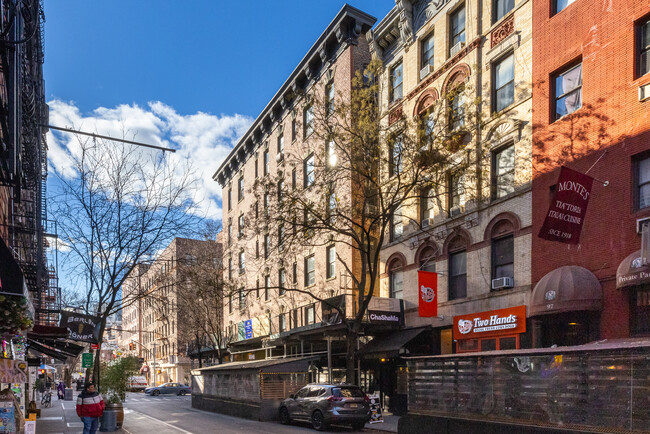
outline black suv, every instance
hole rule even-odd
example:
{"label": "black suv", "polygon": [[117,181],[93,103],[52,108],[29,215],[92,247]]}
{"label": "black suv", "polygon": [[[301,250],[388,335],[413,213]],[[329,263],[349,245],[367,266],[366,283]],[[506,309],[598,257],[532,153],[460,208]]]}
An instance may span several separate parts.
{"label": "black suv", "polygon": [[370,418],[370,412],[369,399],[363,391],[356,385],[342,384],[310,384],[305,386],[294,395],[282,402],[279,411],[280,422],[287,425],[293,420],[310,421],[316,430],[325,430],[331,423],[351,425],[354,430],[361,430]]}

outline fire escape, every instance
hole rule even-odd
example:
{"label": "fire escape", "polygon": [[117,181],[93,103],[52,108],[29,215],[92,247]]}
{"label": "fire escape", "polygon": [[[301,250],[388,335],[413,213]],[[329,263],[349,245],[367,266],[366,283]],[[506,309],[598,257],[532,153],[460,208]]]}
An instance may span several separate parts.
{"label": "fire escape", "polygon": [[39,0],[12,0],[1,2],[2,24],[0,35],[0,125],[1,144],[0,149],[0,187],[6,187],[10,197],[0,205],[8,204],[4,221],[0,220],[0,234],[11,249],[21,267],[36,308],[36,323],[52,325],[58,294],[58,280],[53,266],[48,269],[45,251],[47,244],[45,236],[47,230],[46,184],[47,172],[47,152],[46,135],[49,113],[45,100],[43,74],[43,27],[44,19],[42,5]]}

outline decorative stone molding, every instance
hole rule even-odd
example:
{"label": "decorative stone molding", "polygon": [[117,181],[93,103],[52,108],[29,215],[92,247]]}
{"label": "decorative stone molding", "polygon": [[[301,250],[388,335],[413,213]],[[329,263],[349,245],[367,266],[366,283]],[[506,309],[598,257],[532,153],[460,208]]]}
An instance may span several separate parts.
{"label": "decorative stone molding", "polygon": [[515,119],[508,119],[501,122],[490,128],[485,137],[485,142],[491,142],[493,146],[497,146],[502,143],[506,139],[513,139],[518,142],[519,138],[519,127],[522,121]]}
{"label": "decorative stone molding", "polygon": [[491,48],[493,48],[500,43],[514,32],[514,14],[511,14],[510,17],[506,18],[502,23],[491,32]]}
{"label": "decorative stone molding", "polygon": [[471,70],[469,66],[465,63],[461,63],[453,67],[445,79],[442,86],[442,91],[443,95],[447,94],[451,89],[465,81],[471,74]]}
{"label": "decorative stone molding", "polygon": [[413,32],[416,33],[425,23],[439,12],[445,5],[452,0],[419,0],[415,3],[414,1],[412,17],[413,15]]}
{"label": "decorative stone molding", "polygon": [[402,103],[401,102],[393,108],[390,112],[388,118],[388,122],[389,126],[393,124],[400,119],[403,115]]}
{"label": "decorative stone molding", "polygon": [[450,59],[437,70],[430,74],[423,80],[420,83],[417,87],[407,94],[406,98],[410,100],[417,95],[424,89],[427,87],[443,74],[448,71],[470,52],[477,48],[480,43],[482,37],[478,37],[462,49],[455,56]]}
{"label": "decorative stone molding", "polygon": [[437,90],[432,88],[426,90],[419,96],[414,108],[413,116],[417,117],[431,107],[434,103],[439,97]]}

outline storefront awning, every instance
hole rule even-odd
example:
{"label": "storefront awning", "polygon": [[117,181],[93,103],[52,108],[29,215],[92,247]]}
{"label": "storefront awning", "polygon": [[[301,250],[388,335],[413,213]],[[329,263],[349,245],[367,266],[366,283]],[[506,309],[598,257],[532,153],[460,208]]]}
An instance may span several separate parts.
{"label": "storefront awning", "polygon": [[374,358],[391,358],[399,356],[402,348],[421,333],[431,328],[427,326],[417,328],[400,330],[389,334],[376,337],[362,348],[359,350],[359,354],[365,359]]}
{"label": "storefront awning", "polygon": [[602,310],[602,288],[600,282],[592,272],[583,267],[577,266],[563,266],[552,271],[543,276],[532,291],[529,306],[529,317],[567,312]]}
{"label": "storefront awning", "polygon": [[28,343],[29,349],[49,356],[54,358],[58,360],[65,361],[68,356],[59,350],[47,347],[33,340],[28,338]]}
{"label": "storefront awning", "polygon": [[650,265],[644,264],[641,255],[641,251],[639,250],[626,257],[620,264],[617,270],[616,279],[616,285],[617,289],[639,285],[650,284]]}
{"label": "storefront awning", "polygon": [[300,372],[307,371],[310,362],[320,358],[316,356],[309,356],[307,357],[302,357],[274,359],[266,359],[253,361],[233,362],[216,365],[192,370],[192,375],[201,375],[207,372],[221,372],[238,371],[253,370],[257,372],[263,372],[270,369],[270,372]]}

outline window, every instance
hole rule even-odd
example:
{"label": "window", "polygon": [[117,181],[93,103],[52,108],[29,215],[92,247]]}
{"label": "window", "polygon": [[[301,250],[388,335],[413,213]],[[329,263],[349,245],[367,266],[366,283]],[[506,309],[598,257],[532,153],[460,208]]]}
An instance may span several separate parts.
{"label": "window", "polygon": [[256,199],[256,200],[254,207],[255,217],[257,220],[259,217],[259,204],[258,200],[260,199]]}
{"label": "window", "polygon": [[233,232],[232,223],[232,219],[229,218],[228,227],[228,244],[230,245],[232,242],[232,236]]}
{"label": "window", "polygon": [[259,240],[256,240],[256,259],[259,259],[260,254],[259,245]]}
{"label": "window", "polygon": [[306,324],[314,324],[315,322],[315,307],[312,303],[312,305],[306,307],[305,310],[305,320]]}
{"label": "window", "polygon": [[258,277],[256,280],[256,297],[259,298],[260,296],[260,281]]}
{"label": "window", "polygon": [[238,219],[238,237],[240,238],[244,236],[244,231],[245,223],[244,216],[245,215],[241,214]]}
{"label": "window", "polygon": [[335,167],[337,160],[335,143],[333,139],[331,139],[327,142],[326,146],[326,150],[327,166],[329,168]]}
{"label": "window", "polygon": [[434,211],[435,201],[433,195],[434,190],[430,187],[421,190],[420,201],[420,215],[422,226],[427,226],[432,223],[428,220],[434,218]]}
{"label": "window", "polygon": [[[432,68],[434,64],[434,34],[432,33],[422,40],[421,45],[421,69],[431,65]],[[422,79],[424,76],[421,71],[420,78]]]}
{"label": "window", "polygon": [[292,189],[296,190],[295,189],[297,186],[297,172],[295,168],[293,168],[292,171],[291,179],[292,185]]}
{"label": "window", "polygon": [[403,168],[403,146],[402,139],[401,135],[394,138],[393,142],[390,147],[390,176],[396,175],[402,172]]}
{"label": "window", "polygon": [[242,176],[240,176],[238,182],[238,201],[241,201],[244,197],[244,177]]}
{"label": "window", "polygon": [[270,194],[267,192],[265,192],[264,197],[264,215],[267,219],[269,217],[270,213]]}
{"label": "window", "polygon": [[233,309],[233,294],[229,294],[229,298],[228,302],[229,308],[229,313],[231,313],[232,315]]}
{"label": "window", "polygon": [[285,184],[284,186],[284,180],[280,180],[278,183],[278,187],[277,191],[278,195],[278,201],[280,205],[283,201],[284,193]]}
{"label": "window", "polygon": [[428,247],[423,248],[420,254],[419,259],[419,269],[423,271],[431,272],[435,272],[436,270],[435,260],[436,252],[434,248],[430,246],[426,246]]}
{"label": "window", "polygon": [[581,63],[555,76],[554,80],[554,104],[555,108],[554,117],[554,121],[579,109],[582,105],[582,97],[581,93],[582,83],[582,65]]}
{"label": "window", "polygon": [[267,259],[269,255],[270,249],[270,236],[269,234],[265,234],[264,237],[264,258]]}
{"label": "window", "polygon": [[238,296],[239,294],[239,308],[240,310],[244,310],[246,307],[246,293],[243,287],[239,291]]}
{"label": "window", "polygon": [[514,103],[514,54],[510,54],[510,55],[502,59],[494,65],[493,72],[493,111],[498,112],[504,109]]}
{"label": "window", "polygon": [[242,274],[245,272],[245,255],[244,250],[241,250],[239,253],[239,273]]}
{"label": "window", "polygon": [[509,12],[514,8],[514,0],[493,0],[493,23],[495,23],[505,16]]}
{"label": "window", "polygon": [[554,10],[554,14],[555,14],[561,11],[567,7],[575,1],[576,0],[553,0]]}
{"label": "window", "polygon": [[254,166],[255,178],[258,178],[258,161],[257,152],[256,155],[254,162]]}
{"label": "window", "polygon": [[327,247],[326,252],[326,278],[331,278],[335,277],[336,271],[335,272],[336,262],[336,255],[335,246],[333,245]]}
{"label": "window", "polygon": [[512,144],[499,150],[493,154],[492,167],[493,172],[492,183],[492,195],[493,199],[501,198],[515,191],[514,177],[515,173],[515,148]]}
{"label": "window", "polygon": [[270,166],[269,153],[268,149],[265,149],[263,155],[263,162],[264,166],[263,171],[264,176],[268,175],[270,172]]}
{"label": "window", "polygon": [[291,122],[291,136],[292,142],[296,140],[297,132],[297,123],[294,117]]}
{"label": "window", "polygon": [[284,224],[280,224],[278,227],[278,249],[281,251],[285,236],[284,225]]}
{"label": "window", "polygon": [[325,105],[326,113],[329,117],[334,111],[334,106],[335,90],[333,81],[330,81],[325,88]]}
{"label": "window", "polygon": [[277,140],[277,150],[278,154],[283,153],[284,147],[284,145],[283,132],[279,133]]}
{"label": "window", "polygon": [[433,143],[435,132],[435,118],[436,116],[432,108],[426,110],[419,115],[419,129],[420,139],[420,151],[426,151],[430,149],[430,145]]}
{"label": "window", "polygon": [[636,189],[636,201],[638,209],[642,209],[650,206],[650,157],[639,159],[636,162],[636,180],[637,184]]}
{"label": "window", "polygon": [[305,288],[315,284],[315,259],[314,254],[304,259],[305,264],[304,281]]}
{"label": "window", "polygon": [[229,188],[228,191],[227,195],[228,199],[228,210],[230,211],[232,208],[232,188]]}
{"label": "window", "polygon": [[450,111],[449,114],[449,127],[451,131],[454,131],[463,128],[465,124],[464,121],[465,120],[464,115],[465,104],[464,89],[464,85],[461,84],[452,90],[449,100]]}
{"label": "window", "polygon": [[389,298],[403,299],[403,271],[402,269],[403,265],[400,260],[396,260],[391,263],[389,270]]}
{"label": "window", "polygon": [[630,312],[631,328],[630,333],[633,335],[646,334],[650,333],[650,289],[648,286],[644,286],[630,292]]}
{"label": "window", "polygon": [[292,266],[292,283],[295,285],[297,285],[298,280],[297,262],[294,262]]}
{"label": "window", "polygon": [[452,215],[454,210],[460,208],[465,202],[464,176],[460,173],[450,174],[449,183],[449,211]]}
{"label": "window", "polygon": [[451,32],[450,39],[450,57],[455,56],[457,48],[464,45],[465,41],[465,8],[466,7],[462,6],[451,14],[450,21],[450,28]]}
{"label": "window", "polygon": [[269,291],[271,284],[270,279],[270,275],[267,274],[264,279],[264,298],[267,302],[270,298],[269,299],[270,296]]}
{"label": "window", "polygon": [[314,127],[313,123],[314,119],[313,107],[310,103],[304,110],[303,115],[303,134],[304,138],[308,137],[312,134]]}
{"label": "window", "polygon": [[306,188],[314,184],[315,180],[315,170],[314,155],[312,154],[304,160],[304,168],[303,166],[304,174],[304,187]]}
{"label": "window", "polygon": [[286,272],[284,268],[280,268],[278,272],[278,277],[279,295],[281,296],[285,294],[286,292]]}
{"label": "window", "polygon": [[403,66],[400,60],[390,71],[390,93],[389,102],[394,102],[402,99],[403,93]]}
{"label": "window", "polygon": [[401,207],[398,207],[394,210],[390,225],[391,233],[391,241],[399,239],[403,234],[403,224],[402,211]]}
{"label": "window", "polygon": [[287,324],[286,317],[286,313],[283,313],[279,315],[279,332],[283,332],[287,330]]}
{"label": "window", "polygon": [[495,279],[503,277],[514,277],[514,239],[512,234],[504,237],[492,240],[491,252],[492,260],[492,279]]}
{"label": "window", "polygon": [[452,300],[466,297],[466,251],[464,250],[449,254],[449,277],[448,300]]}
{"label": "window", "polygon": [[641,24],[638,31],[639,45],[639,76],[645,75],[650,72],[650,19],[648,19]]}

